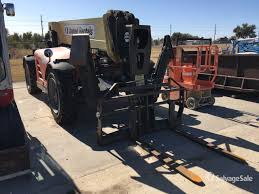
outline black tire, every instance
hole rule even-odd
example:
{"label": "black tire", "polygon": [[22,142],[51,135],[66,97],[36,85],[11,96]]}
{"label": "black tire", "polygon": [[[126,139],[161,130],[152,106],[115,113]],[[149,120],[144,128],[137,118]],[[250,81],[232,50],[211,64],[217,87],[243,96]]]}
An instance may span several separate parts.
{"label": "black tire", "polygon": [[36,94],[41,92],[41,91],[37,86],[36,80],[37,80],[36,76],[36,72],[34,60],[32,61],[33,60],[28,61],[24,60],[24,64],[25,78],[27,90],[29,94]]}
{"label": "black tire", "polygon": [[189,97],[188,99],[187,97],[186,103],[185,103],[187,108],[191,110],[194,110],[198,108],[198,102],[195,98],[191,97]]}
{"label": "black tire", "polygon": [[209,104],[212,106],[215,104],[215,97],[211,96]]}
{"label": "black tire", "polygon": [[55,121],[59,124],[62,125],[66,124],[70,124],[75,120],[76,114],[76,104],[74,96],[73,84],[72,73],[62,72],[56,72],[52,70],[51,70],[49,74],[47,79],[48,85],[47,89],[48,91],[48,95],[49,105],[53,116]]}

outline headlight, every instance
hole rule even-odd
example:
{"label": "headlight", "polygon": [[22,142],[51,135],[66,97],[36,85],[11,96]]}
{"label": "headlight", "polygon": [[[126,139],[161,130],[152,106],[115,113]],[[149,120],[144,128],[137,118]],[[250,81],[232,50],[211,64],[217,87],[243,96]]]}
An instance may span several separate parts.
{"label": "headlight", "polygon": [[0,58],[0,81],[2,81],[5,77],[5,69],[3,61],[1,57]]}

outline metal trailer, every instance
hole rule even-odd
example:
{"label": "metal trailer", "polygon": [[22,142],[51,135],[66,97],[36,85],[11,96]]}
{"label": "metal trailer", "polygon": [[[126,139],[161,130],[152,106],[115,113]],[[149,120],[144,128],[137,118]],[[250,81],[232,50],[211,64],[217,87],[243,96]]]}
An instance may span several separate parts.
{"label": "metal trailer", "polygon": [[1,9],[0,14],[0,49],[1,53],[0,60],[0,181],[16,177],[30,172],[29,150],[26,144],[25,137],[25,130],[19,113],[14,100],[10,67],[8,54],[8,50],[5,25],[4,22],[4,9],[9,17],[14,15],[14,4],[3,4],[0,2]]}
{"label": "metal trailer", "polygon": [[[215,88],[216,88],[233,91],[244,92],[259,92],[259,55],[257,54],[249,54],[241,53],[243,54],[220,55],[219,58],[218,70],[218,74],[215,80]],[[206,73],[205,73],[201,76],[206,77],[210,77],[213,75]]]}

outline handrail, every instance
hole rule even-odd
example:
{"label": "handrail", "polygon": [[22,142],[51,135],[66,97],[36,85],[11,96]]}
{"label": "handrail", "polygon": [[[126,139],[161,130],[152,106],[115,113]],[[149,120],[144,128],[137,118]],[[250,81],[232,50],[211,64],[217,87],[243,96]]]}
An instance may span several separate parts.
{"label": "handrail", "polygon": [[191,48],[195,49],[196,55],[192,53],[191,57],[196,56],[196,62],[192,63],[193,62],[187,63],[183,62],[181,54],[180,56],[176,54],[174,59],[173,59],[169,65],[169,67],[172,71],[177,70],[177,72],[182,74],[178,77],[183,77],[183,72],[185,71],[189,71],[193,73],[189,75],[193,77],[193,83],[194,83],[198,80],[198,76],[200,73],[209,72],[214,75],[213,76],[211,80],[209,80],[212,84],[215,80],[217,75],[218,65],[218,56],[219,50],[217,45],[209,45],[192,46],[194,45],[188,47]]}

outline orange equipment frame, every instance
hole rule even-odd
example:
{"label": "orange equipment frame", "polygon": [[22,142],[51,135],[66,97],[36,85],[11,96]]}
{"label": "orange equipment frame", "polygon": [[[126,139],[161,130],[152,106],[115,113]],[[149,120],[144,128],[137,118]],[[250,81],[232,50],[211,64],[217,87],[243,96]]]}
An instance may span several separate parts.
{"label": "orange equipment frame", "polygon": [[[168,66],[167,72],[165,76],[164,82],[167,82],[168,78],[170,78],[176,81],[186,89],[186,93],[185,98],[187,107],[191,109],[195,109],[201,106],[210,105],[214,104],[215,100],[213,96],[211,95],[211,91],[214,87],[215,79],[217,75],[218,65],[218,56],[219,50],[216,45],[196,45],[198,46],[190,45],[185,45],[181,46],[176,46],[173,50],[175,56],[171,61]],[[209,73],[213,76],[206,80],[199,77],[200,73]],[[171,92],[170,95],[170,99],[174,99],[177,98],[178,94]],[[188,107],[188,100],[192,101],[190,106]],[[172,82],[171,85],[175,85]]]}

